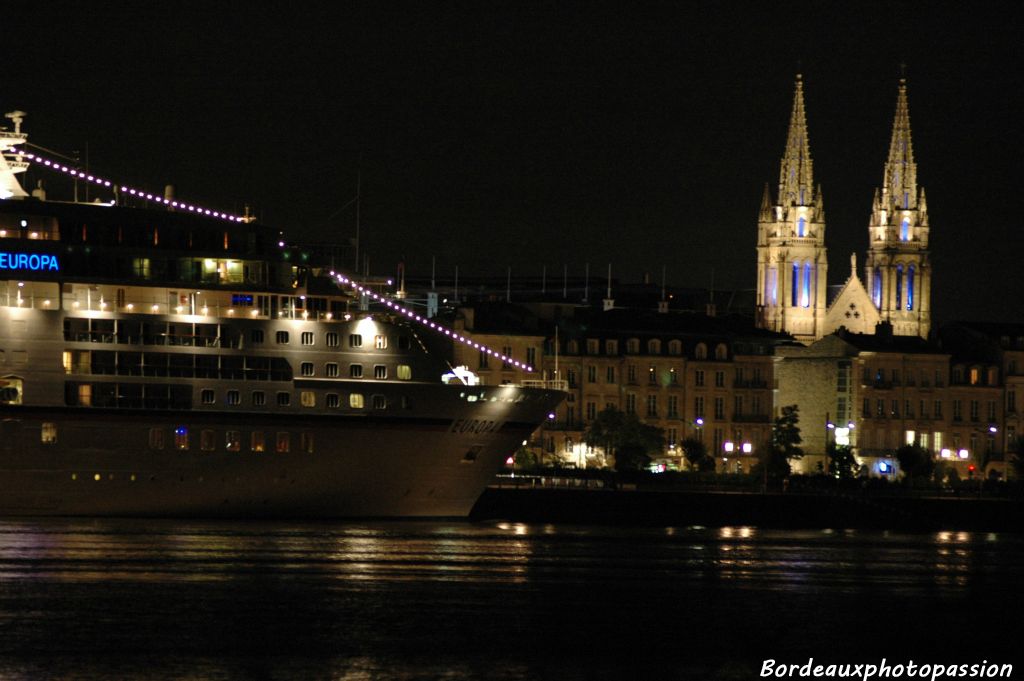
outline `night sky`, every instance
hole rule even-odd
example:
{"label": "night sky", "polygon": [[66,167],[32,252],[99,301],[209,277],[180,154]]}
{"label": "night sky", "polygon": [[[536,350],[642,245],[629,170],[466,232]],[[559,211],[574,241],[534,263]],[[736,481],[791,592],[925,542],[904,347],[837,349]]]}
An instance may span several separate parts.
{"label": "night sky", "polygon": [[756,221],[764,182],[777,183],[796,71],[803,71],[814,178],[824,187],[831,284],[844,282],[854,249],[863,263],[872,193],[882,180],[901,64],[905,61],[918,180],[928,193],[934,272],[933,306],[939,322],[959,318],[1024,320],[1020,246],[1022,229],[1021,4],[964,3],[961,9],[940,10],[934,3],[416,3],[336,3],[329,8],[298,3],[103,3],[104,8],[23,2],[2,9],[4,75],[0,80],[0,108],[25,110],[31,142],[63,152],[89,147],[90,171],[156,191],[173,182],[181,199],[234,211],[250,203],[260,218],[297,240],[339,240],[353,233],[354,212],[343,207],[355,194],[357,170],[362,167],[362,224],[372,270],[388,274],[403,257],[412,272],[429,273],[431,255],[443,274],[458,264],[463,273],[540,275],[541,267],[582,275],[585,261],[598,273],[612,261],[616,276],[632,282],[667,265],[670,284],[702,286],[754,288]]}

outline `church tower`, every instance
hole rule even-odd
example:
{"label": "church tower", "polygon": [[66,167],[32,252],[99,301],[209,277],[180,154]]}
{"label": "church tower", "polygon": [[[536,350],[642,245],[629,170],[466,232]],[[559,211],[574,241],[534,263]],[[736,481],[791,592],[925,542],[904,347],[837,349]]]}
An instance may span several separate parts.
{"label": "church tower", "polygon": [[913,155],[905,79],[900,78],[897,103],[888,159],[885,165],[882,188],[875,192],[869,228],[869,241],[865,277],[872,303],[879,311],[881,320],[890,322],[896,335],[927,337],[930,330],[931,313],[930,306],[931,272],[928,247],[929,229],[924,188],[917,187],[916,166]]}
{"label": "church tower", "polygon": [[773,205],[767,184],[763,195],[758,224],[758,290],[757,299],[760,327],[790,333],[799,340],[809,342],[822,336],[826,311],[827,271],[824,210],[821,189],[814,186],[804,106],[802,75],[796,77],[794,100],[784,154],[781,163],[777,200]]}

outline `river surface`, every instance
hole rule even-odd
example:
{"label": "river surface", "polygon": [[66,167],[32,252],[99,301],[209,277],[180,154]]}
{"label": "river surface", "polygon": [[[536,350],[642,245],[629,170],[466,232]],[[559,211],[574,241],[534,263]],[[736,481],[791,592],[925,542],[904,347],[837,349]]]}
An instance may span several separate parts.
{"label": "river surface", "polygon": [[295,524],[121,520],[30,520],[0,521],[0,679],[190,679],[558,679],[757,678],[763,659],[849,663],[909,660],[946,663],[1019,662],[1024,648],[1015,624],[1024,618],[1024,535],[972,533],[896,534],[856,531],[780,531],[751,528],[625,528],[454,522],[398,522]]}

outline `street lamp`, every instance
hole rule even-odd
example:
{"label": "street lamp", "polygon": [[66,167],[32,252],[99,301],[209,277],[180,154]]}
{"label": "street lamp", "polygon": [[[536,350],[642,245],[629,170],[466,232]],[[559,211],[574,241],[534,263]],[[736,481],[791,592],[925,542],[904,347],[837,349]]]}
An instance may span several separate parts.
{"label": "street lamp", "polygon": [[824,448],[824,464],[823,468],[825,476],[829,474],[829,455],[828,448],[830,437],[830,431],[834,430],[836,426],[829,418],[829,414],[826,413],[825,435]]}

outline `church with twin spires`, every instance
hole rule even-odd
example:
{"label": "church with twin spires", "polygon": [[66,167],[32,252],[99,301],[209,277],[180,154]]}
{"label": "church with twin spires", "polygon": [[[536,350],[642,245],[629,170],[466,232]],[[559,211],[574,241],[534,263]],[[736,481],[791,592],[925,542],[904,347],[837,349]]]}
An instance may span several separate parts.
{"label": "church with twin spires", "polygon": [[928,249],[929,227],[924,189],[918,187],[912,147],[905,78],[900,80],[888,157],[884,169],[881,188],[875,190],[868,230],[868,250],[862,278],[857,275],[856,254],[851,255],[851,273],[832,302],[828,301],[827,273],[826,222],[821,186],[814,183],[805,112],[802,77],[797,74],[794,99],[784,154],[781,163],[777,196],[774,202],[766,184],[759,215],[757,250],[757,289],[758,323],[763,328],[787,333],[808,344],[844,327],[854,333],[874,333],[877,323],[888,322],[895,335],[927,337],[930,330],[931,268]]}

